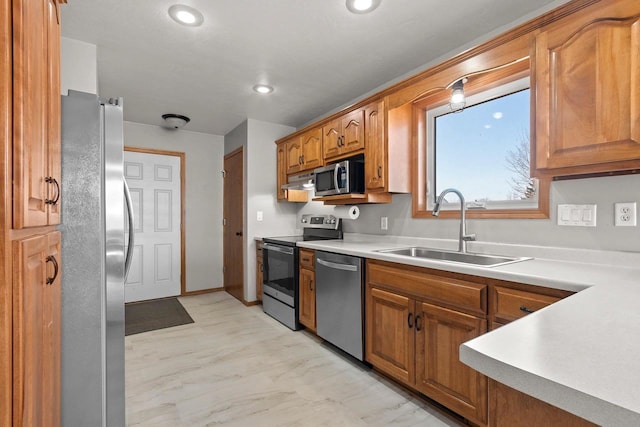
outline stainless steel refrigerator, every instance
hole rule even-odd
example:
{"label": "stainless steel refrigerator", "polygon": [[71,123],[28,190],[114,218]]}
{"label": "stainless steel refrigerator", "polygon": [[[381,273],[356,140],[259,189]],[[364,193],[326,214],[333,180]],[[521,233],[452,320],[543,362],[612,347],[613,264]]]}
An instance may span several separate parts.
{"label": "stainless steel refrigerator", "polygon": [[62,279],[62,364],[61,379],[62,425],[90,427],[125,426],[124,339],[124,311],[125,251],[125,221],[132,218],[124,209],[131,206],[123,176],[123,114],[122,99],[101,100],[95,95],[70,90],[68,96],[62,96],[62,218],[61,222],[64,269]]}

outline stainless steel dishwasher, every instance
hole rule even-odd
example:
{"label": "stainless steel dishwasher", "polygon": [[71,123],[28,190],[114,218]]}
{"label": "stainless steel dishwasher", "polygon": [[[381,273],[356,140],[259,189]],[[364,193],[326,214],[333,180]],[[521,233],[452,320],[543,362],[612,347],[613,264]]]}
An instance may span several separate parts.
{"label": "stainless steel dishwasher", "polygon": [[315,266],[316,282],[316,308],[317,334],[321,337],[349,354],[362,361],[364,353],[363,338],[363,262],[362,258],[320,251],[316,251],[316,262]]}

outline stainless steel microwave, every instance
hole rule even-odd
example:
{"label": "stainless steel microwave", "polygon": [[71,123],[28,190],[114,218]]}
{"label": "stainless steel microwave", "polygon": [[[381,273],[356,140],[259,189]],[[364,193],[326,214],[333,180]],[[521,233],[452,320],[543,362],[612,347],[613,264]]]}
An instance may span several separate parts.
{"label": "stainless steel microwave", "polygon": [[314,169],[315,196],[324,196],[355,193],[364,193],[365,188],[364,165],[363,161],[351,160],[343,160],[343,161],[323,167]]}

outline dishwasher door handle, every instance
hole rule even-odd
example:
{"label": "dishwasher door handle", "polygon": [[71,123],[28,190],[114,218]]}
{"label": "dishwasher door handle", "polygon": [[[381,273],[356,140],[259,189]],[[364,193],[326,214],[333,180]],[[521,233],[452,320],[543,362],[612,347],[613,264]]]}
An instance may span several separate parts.
{"label": "dishwasher door handle", "polygon": [[328,261],[318,258],[317,257],[317,262],[322,265],[331,268],[346,271],[357,272],[358,270],[358,266],[349,264],[344,264]]}

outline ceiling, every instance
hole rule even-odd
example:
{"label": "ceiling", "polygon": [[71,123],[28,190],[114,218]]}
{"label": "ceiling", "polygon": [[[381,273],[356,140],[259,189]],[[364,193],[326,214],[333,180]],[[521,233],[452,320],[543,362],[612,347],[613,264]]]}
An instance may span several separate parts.
{"label": "ceiling", "polygon": [[[299,127],[401,76],[416,72],[430,62],[508,24],[523,21],[561,4],[564,0],[383,0],[380,6],[370,14],[352,14],[345,8],[345,0],[71,0],[62,9],[62,36],[97,45],[99,95],[107,97],[123,96],[125,100],[125,120],[161,126],[163,113],[175,113],[189,116],[192,121],[183,129],[219,135],[224,135],[248,118]],[[168,16],[167,8],[179,1],[201,11],[206,19],[201,27],[180,26]],[[251,88],[258,83],[270,84],[276,90],[267,96],[256,93]]]}

